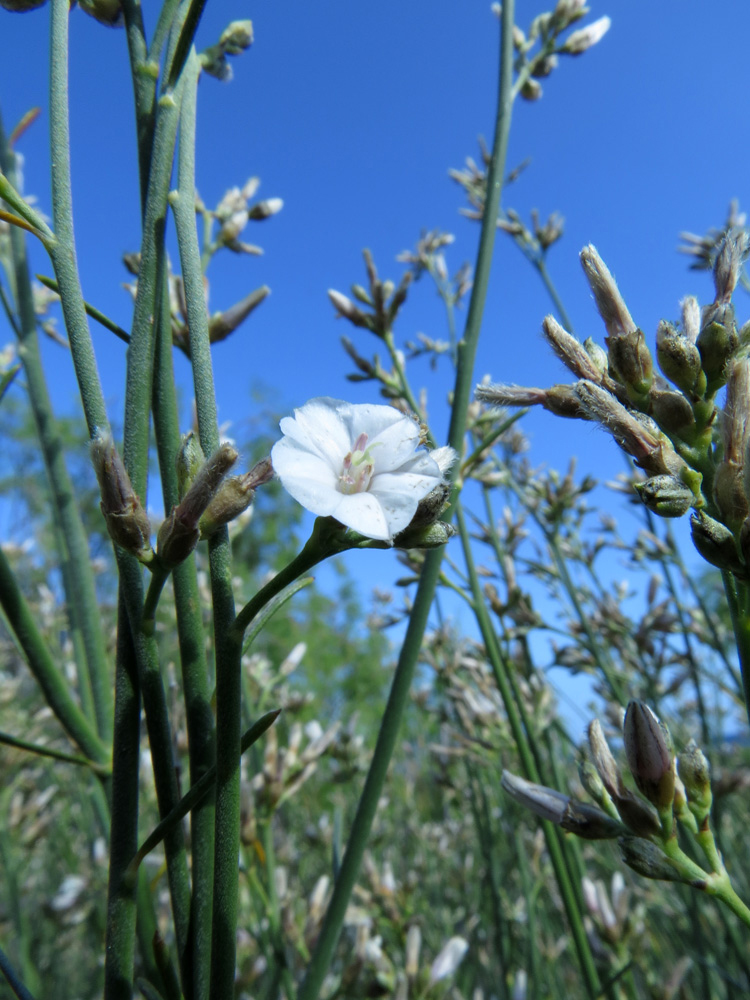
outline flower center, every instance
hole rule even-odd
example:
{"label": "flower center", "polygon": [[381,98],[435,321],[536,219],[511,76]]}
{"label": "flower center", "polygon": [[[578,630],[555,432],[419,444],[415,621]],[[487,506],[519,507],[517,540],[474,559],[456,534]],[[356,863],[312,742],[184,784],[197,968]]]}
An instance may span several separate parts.
{"label": "flower center", "polygon": [[368,436],[363,432],[357,439],[352,450],[346,456],[343,461],[342,468],[339,478],[339,491],[345,494],[353,494],[367,491],[372,477],[374,466],[370,452],[373,446],[367,447]]}

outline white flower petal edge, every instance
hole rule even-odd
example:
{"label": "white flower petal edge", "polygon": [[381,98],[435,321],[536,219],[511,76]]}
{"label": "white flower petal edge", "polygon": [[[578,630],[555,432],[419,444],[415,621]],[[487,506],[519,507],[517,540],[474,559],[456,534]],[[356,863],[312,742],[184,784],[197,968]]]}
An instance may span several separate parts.
{"label": "white flower petal edge", "polygon": [[410,524],[421,500],[444,480],[441,466],[425,451],[419,451],[419,426],[390,406],[371,404],[353,404],[324,396],[309,401],[279,423],[284,437],[274,445],[271,455],[274,469],[284,487],[302,506],[319,516],[332,516],[351,529],[371,539],[390,541]]}

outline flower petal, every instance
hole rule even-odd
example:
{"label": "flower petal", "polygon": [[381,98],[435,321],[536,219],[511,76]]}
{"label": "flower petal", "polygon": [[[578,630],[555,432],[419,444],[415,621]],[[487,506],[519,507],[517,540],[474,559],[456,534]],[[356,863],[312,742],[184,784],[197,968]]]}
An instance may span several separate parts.
{"label": "flower petal", "polygon": [[367,537],[378,540],[392,540],[392,530],[384,508],[379,499],[369,492],[363,492],[355,494],[337,494],[340,502],[331,512],[332,516],[351,529]]}
{"label": "flower petal", "polygon": [[351,404],[328,397],[319,397],[308,402],[294,411],[294,416],[283,418],[279,424],[283,433],[327,461],[333,469],[339,469],[343,458],[351,449],[353,441],[347,419]]}
{"label": "flower petal", "polygon": [[375,474],[394,471],[413,456],[419,443],[420,430],[418,425],[412,420],[399,414],[399,420],[384,428],[369,442],[372,447],[372,454]]}
{"label": "flower petal", "polygon": [[304,507],[317,515],[325,516],[330,515],[339,502],[341,494],[337,490],[337,477],[330,465],[325,459],[306,450],[302,444],[286,436],[275,444],[271,453],[271,457],[274,470],[281,479],[285,489]]}

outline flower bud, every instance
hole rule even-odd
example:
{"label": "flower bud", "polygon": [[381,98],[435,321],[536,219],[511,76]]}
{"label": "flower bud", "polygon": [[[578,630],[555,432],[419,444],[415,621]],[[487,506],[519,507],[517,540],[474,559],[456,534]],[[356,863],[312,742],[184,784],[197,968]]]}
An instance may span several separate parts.
{"label": "flower bud", "polygon": [[637,329],[620,333],[613,333],[607,340],[610,373],[626,386],[629,392],[636,400],[647,396],[653,380],[653,362],[642,331]]}
{"label": "flower bud", "polygon": [[203,540],[210,536],[220,527],[232,521],[247,509],[253,501],[256,488],[273,479],[273,470],[270,458],[267,458],[256,464],[251,471],[242,476],[235,476],[225,479],[208,505],[199,522],[200,536]]}
{"label": "flower bud", "polygon": [[209,321],[209,339],[211,344],[224,340],[239,327],[250,314],[270,293],[270,288],[264,284],[227,309],[212,315]]}
{"label": "flower bud", "polygon": [[396,536],[393,543],[396,547],[404,549],[414,548],[423,549],[436,548],[446,544],[449,540],[457,534],[457,529],[447,522],[437,521],[427,525],[414,527],[410,526]]}
{"label": "flower bud", "polygon": [[22,13],[36,9],[44,4],[47,0],[0,0],[0,7],[11,12]]}
{"label": "flower bud", "polygon": [[282,210],[283,206],[283,199],[277,197],[266,199],[257,203],[250,208],[249,213],[249,219],[256,221],[262,221],[276,214]]}
{"label": "flower bud", "polygon": [[250,47],[253,42],[253,30],[252,21],[246,19],[231,22],[220,36],[219,45],[227,55],[235,56]]}
{"label": "flower bud", "polygon": [[674,780],[673,761],[664,732],[653,712],[643,702],[631,701],[627,707],[623,729],[624,744],[629,767],[638,788],[660,813],[670,809],[674,798]]}
{"label": "flower bud", "polygon": [[548,820],[558,825],[563,821],[570,797],[553,789],[529,781],[504,770],[502,774],[501,785],[504,791],[519,804],[529,809],[542,819]]}
{"label": "flower bud", "polygon": [[666,854],[654,842],[638,837],[622,837],[618,842],[622,861],[632,869],[646,878],[669,881],[684,881],[670,861]]}
{"label": "flower bud", "polygon": [[157,554],[166,567],[172,567],[180,563],[193,551],[200,537],[199,521],[222,484],[223,479],[238,457],[238,453],[232,444],[224,443],[201,466],[180,503],[174,507],[161,526],[157,536]]}
{"label": "flower bud", "polygon": [[692,739],[679,756],[678,763],[678,773],[684,785],[688,800],[688,807],[695,817],[699,825],[703,825],[709,816],[712,803],[712,793],[710,779],[710,767],[707,759],[702,751]]}
{"label": "flower bud", "polygon": [[543,333],[555,353],[571,372],[578,378],[586,378],[596,383],[600,382],[603,372],[597,365],[583,345],[563,328],[552,315],[547,315],[543,321]]}
{"label": "flower bud", "polygon": [[695,428],[695,417],[692,406],[681,392],[652,388],[648,396],[649,412],[662,430],[671,435],[677,435],[685,439],[689,439],[690,432]]}
{"label": "flower bud", "polygon": [[624,831],[623,825],[599,809],[587,803],[580,802],[571,798],[568,802],[559,825],[566,831],[588,840],[613,839],[622,835]]}
{"label": "flower bud", "polygon": [[567,39],[559,51],[576,56],[582,54],[602,39],[611,26],[611,19],[606,16],[595,21],[589,25],[572,33]]}
{"label": "flower bud", "polygon": [[181,445],[175,460],[178,483],[178,494],[181,501],[184,497],[205,461],[205,457],[197,435],[193,431],[189,431],[181,438]]}
{"label": "flower bud", "polygon": [[120,0],[78,0],[78,4],[81,9],[101,23],[107,26],[114,27],[121,27],[124,23],[124,18]]}
{"label": "flower bud", "polygon": [[91,443],[91,455],[101,494],[101,508],[110,536],[117,545],[134,555],[142,562],[149,563],[153,557],[153,551],[150,544],[151,526],[149,519],[130,481],[128,474],[109,433],[98,431]]}
{"label": "flower bud", "polygon": [[657,360],[663,374],[684,393],[691,397],[702,394],[705,389],[705,377],[701,378],[702,370],[701,356],[694,342],[676,330],[672,325],[665,321],[661,321],[657,329],[656,342]]}
{"label": "flower bud", "polygon": [[536,79],[528,78],[524,82],[520,90],[520,96],[524,99],[531,102],[538,100],[542,97],[543,91],[542,87]]}
{"label": "flower bud", "polygon": [[729,230],[725,235],[719,247],[714,264],[714,279],[717,303],[729,303],[736,287],[742,270],[742,266],[747,256],[750,238],[744,229],[738,227]]}
{"label": "flower bud", "polygon": [[661,475],[653,477],[642,482],[636,482],[634,486],[641,500],[648,509],[662,517],[682,517],[696,501],[695,494],[676,477],[669,475]]}
{"label": "flower bud", "polygon": [[735,539],[731,531],[724,525],[707,515],[702,510],[691,514],[691,533],[693,543],[701,556],[709,563],[723,570],[727,570],[740,577],[744,577],[746,571],[737,549]]}
{"label": "flower bud", "polygon": [[369,328],[371,324],[368,316],[355,306],[353,302],[347,297],[341,293],[329,288],[328,293],[329,299],[340,316],[347,319],[355,326]]}
{"label": "flower bud", "polygon": [[714,392],[727,382],[727,363],[739,346],[739,341],[732,304],[716,306],[709,306],[704,313],[702,327],[696,343],[702,362],[702,367],[708,381],[708,391]]}
{"label": "flower bud", "polygon": [[621,296],[614,279],[593,245],[589,245],[581,251],[580,257],[584,272],[594,295],[596,304],[609,336],[633,332],[637,328]]}
{"label": "flower bud", "polygon": [[[584,349],[589,356],[600,376],[602,377],[608,374],[608,368],[609,364],[607,352],[597,343],[590,337],[583,342]],[[602,379],[593,378],[592,381],[599,381]]]}
{"label": "flower bud", "polygon": [[592,760],[606,790],[613,799],[623,790],[622,778],[618,767],[612,754],[600,723],[598,719],[594,719],[588,726],[588,741]]}

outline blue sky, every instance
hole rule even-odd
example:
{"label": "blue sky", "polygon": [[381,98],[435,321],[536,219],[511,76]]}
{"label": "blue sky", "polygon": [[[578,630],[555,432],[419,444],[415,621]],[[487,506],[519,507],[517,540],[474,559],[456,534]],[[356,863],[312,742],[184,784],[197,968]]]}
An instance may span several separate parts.
{"label": "blue sky", "polygon": [[[236,336],[213,349],[221,419],[237,425],[254,410],[252,386],[269,386],[282,409],[321,394],[370,401],[373,387],[347,383],[348,362],[338,344],[344,333],[367,355],[370,335],[335,320],[325,291],[363,280],[361,249],[370,246],[383,276],[400,276],[396,253],[414,244],[422,229],[441,228],[457,235],[447,259],[451,270],[474,258],[479,227],[457,215],[464,198],[446,172],[477,153],[477,136],[493,134],[498,54],[498,23],[485,0],[382,0],[377,5],[338,0],[316,5],[259,0],[247,6],[232,2],[208,3],[198,37],[199,48],[211,45],[232,18],[252,17],[256,43],[234,66],[230,85],[204,78],[199,95],[198,189],[207,205],[214,205],[227,187],[261,176],[260,195],[283,197],[284,211],[247,234],[266,249],[261,259],[221,254],[211,270],[211,309],[226,307],[264,282],[273,293]],[[565,215],[565,237],[551,250],[548,265],[580,337],[603,335],[576,256],[583,244],[594,242],[615,274],[631,311],[652,343],[658,319],[677,317],[679,299],[690,292],[707,302],[712,290],[709,276],[687,271],[687,259],[676,253],[679,232],[722,225],[731,197],[748,207],[750,143],[743,121],[742,40],[750,35],[750,6],[740,2],[670,0],[649,4],[594,0],[587,21],[609,14],[613,28],[600,44],[578,59],[565,59],[545,82],[542,100],[515,106],[508,167],[531,157],[531,164],[503,201],[527,219],[531,208]],[[71,80],[74,200],[81,275],[86,296],[127,329],[132,315],[120,254],[137,249],[139,212],[132,105],[124,32],[104,28],[76,9],[72,14]],[[547,385],[566,377],[539,337],[541,319],[552,308],[537,278],[507,237],[499,236],[476,374],[524,384]],[[8,130],[32,105],[42,106],[42,118],[24,137],[26,189],[49,208],[49,157],[47,149],[47,8],[23,16],[0,12],[0,104]],[[581,469],[608,479],[623,470],[622,459],[609,439],[589,426],[538,413],[526,420],[534,461],[564,465],[577,453]],[[114,421],[121,422],[125,365],[123,345],[94,325],[101,374]],[[439,302],[424,281],[413,289],[399,329],[403,341],[418,333],[445,337]],[[74,406],[75,390],[69,357],[55,345],[46,344],[55,401],[62,410]],[[435,377],[425,367],[414,369],[413,381],[428,385],[438,436],[447,427],[447,371]],[[516,21],[526,29],[539,7],[519,0]],[[177,374],[189,400],[189,372],[178,356]],[[152,30],[158,4],[143,0],[147,27]],[[49,266],[37,248],[34,266],[49,273]],[[739,292],[740,319],[748,313],[746,296]]]}

